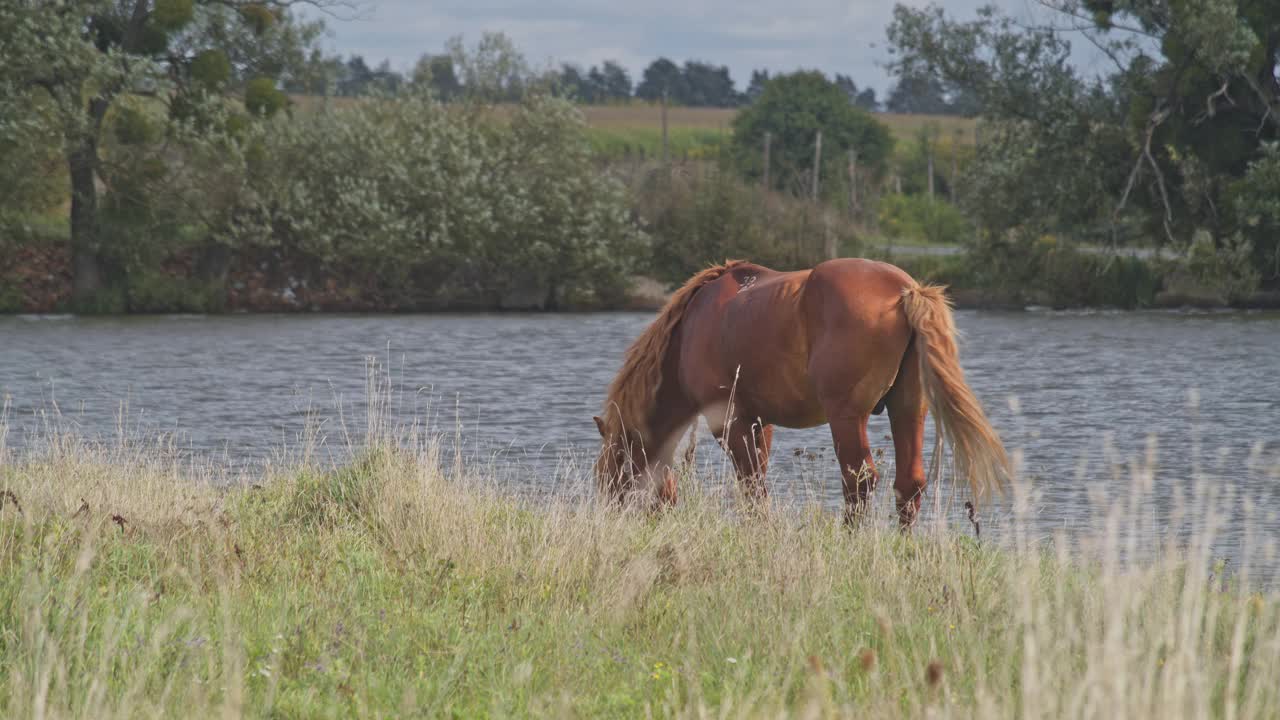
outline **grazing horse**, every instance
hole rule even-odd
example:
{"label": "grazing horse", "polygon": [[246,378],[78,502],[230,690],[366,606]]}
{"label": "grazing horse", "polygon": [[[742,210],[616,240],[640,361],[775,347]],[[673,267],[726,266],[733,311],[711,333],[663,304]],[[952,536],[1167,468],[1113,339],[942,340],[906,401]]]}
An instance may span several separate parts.
{"label": "grazing horse", "polygon": [[1003,446],[965,380],[959,363],[951,307],[941,287],[923,286],[894,265],[861,259],[837,259],[801,271],[782,272],[736,260],[704,270],[685,283],[626,352],[622,368],[610,385],[603,415],[594,418],[604,442],[595,469],[600,489],[607,497],[667,505],[676,501],[675,449],[688,427],[701,415],[731,459],[746,496],[759,501],[767,496],[765,482],[774,425],[799,429],[829,423],[842,475],[847,520],[861,514],[878,479],[866,433],[869,416],[888,409],[897,462],[895,491],[900,522],[905,528],[914,523],[927,482],[922,451],[926,409],[934,414],[940,451],[944,439],[952,444],[958,472],[968,478],[976,500],[1002,487],[1008,475],[1008,460]]}

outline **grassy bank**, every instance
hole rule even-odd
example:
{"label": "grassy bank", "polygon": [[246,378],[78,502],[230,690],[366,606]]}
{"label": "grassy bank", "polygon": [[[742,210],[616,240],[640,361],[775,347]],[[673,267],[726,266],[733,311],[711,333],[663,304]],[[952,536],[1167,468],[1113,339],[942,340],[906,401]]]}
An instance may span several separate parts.
{"label": "grassy bank", "polygon": [[[323,469],[305,461],[245,478],[237,490],[217,490],[218,474],[182,468],[157,451],[96,448],[62,438],[45,450],[0,465],[0,568],[0,716],[13,717],[643,716],[1074,717],[1270,717],[1280,699],[1280,610],[1274,597],[1248,593],[1212,574],[1207,558],[1208,535],[1181,551],[1165,548],[1135,568],[1119,563],[1120,536],[1101,536],[1087,566],[1048,549],[977,543],[964,532],[926,529],[904,538],[884,520],[852,532],[817,510],[779,509],[766,518],[745,519],[713,489],[689,489],[677,509],[657,517],[606,510],[586,500],[519,500],[477,471],[442,463],[435,447],[367,452],[351,466]],[[1116,503],[1117,525],[1138,508]]]}

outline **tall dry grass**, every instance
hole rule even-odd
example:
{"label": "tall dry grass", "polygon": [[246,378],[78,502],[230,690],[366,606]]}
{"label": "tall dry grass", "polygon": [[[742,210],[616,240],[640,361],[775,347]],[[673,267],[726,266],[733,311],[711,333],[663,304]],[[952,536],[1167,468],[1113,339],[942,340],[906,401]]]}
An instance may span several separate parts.
{"label": "tall dry grass", "polygon": [[328,467],[305,447],[290,462],[231,479],[216,467],[190,465],[150,446],[93,443],[59,434],[0,460],[0,568],[0,715],[7,717],[163,717],[540,716],[1250,718],[1274,717],[1280,704],[1280,607],[1274,594],[1259,593],[1253,571],[1276,564],[1274,538],[1256,538],[1228,578],[1211,561],[1230,498],[1203,484],[1175,525],[1196,528],[1189,537],[1155,526],[1150,513],[1154,457],[1140,458],[1123,494],[1096,506],[1093,531],[1046,542],[1030,529],[1035,488],[1015,483],[1004,540],[975,540],[967,527],[949,528],[939,513],[908,538],[895,531],[889,512],[853,531],[816,507],[775,507],[765,518],[739,512],[732,492],[707,477],[685,478],[680,506],[659,516],[611,510],[572,490],[534,499],[454,459],[433,436],[391,431],[373,401],[367,437],[347,463]]}

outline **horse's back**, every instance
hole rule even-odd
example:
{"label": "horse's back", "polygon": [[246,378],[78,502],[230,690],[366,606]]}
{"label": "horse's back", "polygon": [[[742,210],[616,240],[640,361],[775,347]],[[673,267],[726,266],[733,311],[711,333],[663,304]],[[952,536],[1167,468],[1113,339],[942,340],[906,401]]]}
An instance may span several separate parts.
{"label": "horse's back", "polygon": [[917,284],[906,272],[894,265],[878,261],[854,258],[843,258],[824,262],[814,267],[807,281],[804,312],[811,322],[822,323],[829,327],[853,326],[862,331],[880,329],[886,324],[900,328],[905,327],[905,318],[900,311],[902,291]]}
{"label": "horse's back", "polygon": [[[754,415],[771,414],[775,408],[795,409],[797,398],[810,394],[805,369],[807,360],[805,326],[801,319],[804,285],[810,271],[780,272],[758,265],[747,263],[735,266],[718,279],[703,287],[688,308],[680,332],[680,379],[688,394],[701,407],[725,404],[731,392],[738,411]],[[800,424],[814,424],[806,416]]]}

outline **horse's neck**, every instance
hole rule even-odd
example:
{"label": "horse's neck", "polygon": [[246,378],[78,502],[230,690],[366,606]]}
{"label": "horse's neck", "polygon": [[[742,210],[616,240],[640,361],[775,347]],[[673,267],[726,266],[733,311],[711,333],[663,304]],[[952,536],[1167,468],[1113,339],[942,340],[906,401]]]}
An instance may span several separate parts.
{"label": "horse's neck", "polygon": [[660,392],[654,408],[650,413],[649,430],[646,439],[647,449],[651,461],[655,459],[668,466],[672,466],[676,450],[691,422],[696,421],[697,409],[682,393],[672,392]]}
{"label": "horse's neck", "polygon": [[651,465],[658,464],[672,466],[676,449],[691,420],[695,418],[697,410],[679,383],[680,325],[671,330],[675,334],[667,345],[661,366],[662,379],[645,414],[647,426],[644,430],[645,450]]}

